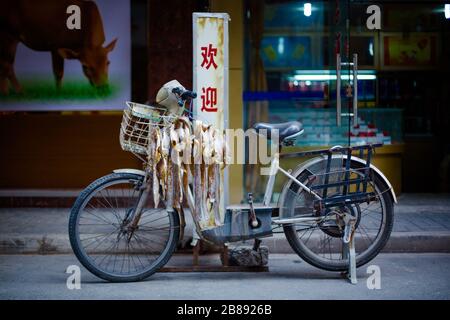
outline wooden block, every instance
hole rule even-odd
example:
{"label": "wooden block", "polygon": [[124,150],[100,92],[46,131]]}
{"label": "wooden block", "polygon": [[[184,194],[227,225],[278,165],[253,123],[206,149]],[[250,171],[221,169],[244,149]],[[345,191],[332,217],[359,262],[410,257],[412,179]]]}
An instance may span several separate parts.
{"label": "wooden block", "polygon": [[193,249],[193,266],[198,266],[199,264],[199,256],[200,252],[201,240],[198,240],[196,244]]}
{"label": "wooden block", "polygon": [[224,245],[223,248],[222,253],[223,257],[222,262],[223,260],[223,265],[224,267],[228,267],[229,265],[229,255],[228,246]]}

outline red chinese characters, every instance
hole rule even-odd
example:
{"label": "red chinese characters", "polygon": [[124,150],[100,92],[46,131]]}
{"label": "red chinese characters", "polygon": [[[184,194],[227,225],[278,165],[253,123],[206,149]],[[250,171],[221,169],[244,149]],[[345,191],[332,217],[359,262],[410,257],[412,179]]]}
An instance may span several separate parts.
{"label": "red chinese characters", "polygon": [[[201,102],[201,111],[208,112],[217,112],[218,108],[217,107],[217,88],[209,86],[202,87]],[[217,48],[212,46],[212,44],[207,44],[209,45],[201,47],[201,53],[202,59],[201,67],[208,70],[212,67],[217,70],[218,66],[215,60],[216,55],[217,57]]]}
{"label": "red chinese characters", "polygon": [[201,111],[210,112],[217,112],[217,88],[207,87],[208,88],[203,87],[202,90],[201,100],[202,102]]}
{"label": "red chinese characters", "polygon": [[215,62],[214,58],[217,54],[217,48],[214,48],[211,43],[207,46],[201,47],[201,53],[203,60],[201,66],[201,67],[205,67],[208,70],[212,65],[216,70],[218,66]]}

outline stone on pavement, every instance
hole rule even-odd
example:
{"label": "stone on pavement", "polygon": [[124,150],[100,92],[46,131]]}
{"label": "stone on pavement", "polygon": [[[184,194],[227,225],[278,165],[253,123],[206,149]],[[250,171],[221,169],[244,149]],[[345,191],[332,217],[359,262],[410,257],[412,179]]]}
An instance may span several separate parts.
{"label": "stone on pavement", "polygon": [[266,266],[268,263],[269,250],[267,246],[260,246],[256,252],[253,248],[249,246],[240,246],[233,248],[229,249],[229,266],[246,266],[251,267],[262,266]]}

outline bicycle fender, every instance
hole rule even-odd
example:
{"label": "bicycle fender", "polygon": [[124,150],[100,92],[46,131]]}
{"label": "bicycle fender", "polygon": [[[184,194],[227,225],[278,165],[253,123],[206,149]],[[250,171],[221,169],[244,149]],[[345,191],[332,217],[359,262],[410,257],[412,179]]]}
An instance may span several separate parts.
{"label": "bicycle fender", "polygon": [[[380,169],[379,169],[372,164],[371,163],[370,167],[386,185],[389,189],[391,194],[395,204],[396,202],[397,204],[397,200],[394,189],[391,184],[387,178]],[[350,160],[355,161],[364,165],[366,164],[366,161],[358,157],[352,156]],[[347,156],[341,155],[339,156],[343,157],[345,157]]]}
{"label": "bicycle fender", "polygon": [[135,174],[143,176],[145,176],[145,172],[142,170],[127,168],[123,168],[121,169],[116,169],[112,171],[115,173],[128,173]]}

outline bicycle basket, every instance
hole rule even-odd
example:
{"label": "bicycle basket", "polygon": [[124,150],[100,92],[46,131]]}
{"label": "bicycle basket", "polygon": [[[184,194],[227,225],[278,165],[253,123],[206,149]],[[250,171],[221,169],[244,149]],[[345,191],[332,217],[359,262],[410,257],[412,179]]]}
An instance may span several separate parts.
{"label": "bicycle basket", "polygon": [[147,155],[150,129],[155,126],[164,127],[170,125],[177,117],[169,113],[166,109],[132,102],[126,102],[128,108],[124,109],[120,131],[120,145],[124,151],[129,151],[133,153]]}

